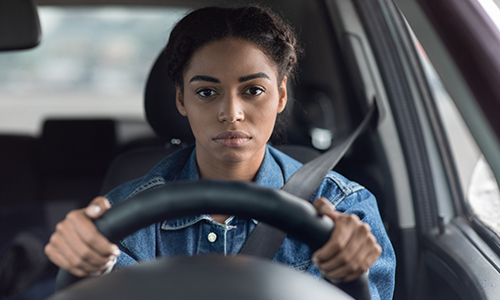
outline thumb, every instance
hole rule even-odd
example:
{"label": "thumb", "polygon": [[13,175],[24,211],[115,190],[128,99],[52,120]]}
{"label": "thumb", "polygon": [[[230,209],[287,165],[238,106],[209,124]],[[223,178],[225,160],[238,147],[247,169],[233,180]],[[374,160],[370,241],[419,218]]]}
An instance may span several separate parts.
{"label": "thumb", "polygon": [[342,214],[340,212],[335,211],[335,206],[330,203],[325,197],[320,197],[313,202],[313,205],[318,212],[319,214],[324,215],[330,217],[334,222],[338,216]]}
{"label": "thumb", "polygon": [[111,206],[108,199],[100,196],[93,199],[89,205],[85,208],[85,213],[89,218],[94,219],[95,219],[101,216],[104,212],[108,210]]}

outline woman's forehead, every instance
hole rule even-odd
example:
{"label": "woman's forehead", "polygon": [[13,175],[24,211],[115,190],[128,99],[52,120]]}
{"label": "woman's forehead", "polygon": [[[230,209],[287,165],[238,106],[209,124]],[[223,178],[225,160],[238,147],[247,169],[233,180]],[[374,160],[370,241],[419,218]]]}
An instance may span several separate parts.
{"label": "woman's forehead", "polygon": [[[252,42],[237,38],[228,38],[221,40],[212,42],[195,51],[185,72],[185,77],[204,75],[223,77],[239,78],[259,73],[264,73],[272,80],[277,81],[277,72],[275,63],[270,61],[269,57],[255,44]],[[191,78],[185,78],[189,81]]]}

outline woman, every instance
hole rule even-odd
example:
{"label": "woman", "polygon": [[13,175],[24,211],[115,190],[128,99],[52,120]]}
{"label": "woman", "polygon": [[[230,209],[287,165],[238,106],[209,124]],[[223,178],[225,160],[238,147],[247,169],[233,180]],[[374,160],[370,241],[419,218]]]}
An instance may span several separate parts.
{"label": "woman", "polygon": [[[211,253],[236,254],[255,225],[254,221],[225,215],[205,215],[161,222],[148,227],[124,239],[118,246],[110,243],[96,231],[91,220],[98,217],[113,204],[129,198],[139,192],[173,181],[207,179],[254,181],[258,184],[278,189],[302,165],[286,155],[267,145],[278,114],[284,110],[287,102],[287,81],[291,79],[297,64],[298,47],[295,36],[289,25],[272,12],[265,9],[253,7],[233,9],[211,7],[193,11],[181,20],[174,28],[164,52],[170,77],[176,85],[176,104],[180,113],[187,117],[196,140],[195,145],[184,149],[167,157],[145,176],[120,186],[104,197],[95,198],[87,208],[70,212],[58,226],[45,250],[50,259],[57,265],[77,276],[85,276],[160,256]],[[366,189],[331,171],[317,190],[314,206],[318,211],[334,220],[336,227],[329,241],[313,254],[306,245],[290,237],[286,238],[273,260],[318,276],[322,275],[331,280],[352,281],[370,268],[370,288],[373,299],[391,299],[394,286],[395,256],[380,219],[375,199]]]}

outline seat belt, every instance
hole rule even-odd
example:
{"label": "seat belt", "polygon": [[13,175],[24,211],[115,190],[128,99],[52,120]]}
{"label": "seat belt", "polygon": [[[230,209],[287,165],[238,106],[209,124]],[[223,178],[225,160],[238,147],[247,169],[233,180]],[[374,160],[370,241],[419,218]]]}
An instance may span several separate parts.
{"label": "seat belt", "polygon": [[[334,168],[357,138],[371,125],[376,127],[376,121],[378,122],[379,113],[376,99],[375,98],[368,112],[356,130],[352,133],[340,144],[334,147],[301,167],[285,184],[282,189],[283,190],[298,197],[309,201],[317,189],[328,172]],[[252,231],[242,247],[239,254],[251,255],[272,260],[278,250],[286,237],[286,233],[262,222],[259,222]]]}

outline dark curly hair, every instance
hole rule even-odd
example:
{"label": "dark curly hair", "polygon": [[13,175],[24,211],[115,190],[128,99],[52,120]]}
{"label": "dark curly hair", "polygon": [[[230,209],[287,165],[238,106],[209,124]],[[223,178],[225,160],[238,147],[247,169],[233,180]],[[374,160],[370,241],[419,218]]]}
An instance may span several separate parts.
{"label": "dark curly hair", "polygon": [[194,10],[179,21],[173,29],[164,51],[166,57],[168,74],[171,80],[177,85],[183,86],[183,75],[188,66],[194,52],[208,43],[231,37],[241,38],[255,43],[275,64],[279,82],[283,80],[284,76],[292,80],[296,70],[298,57],[301,52],[296,36],[290,25],[268,8],[252,7],[232,8],[208,7]]}

